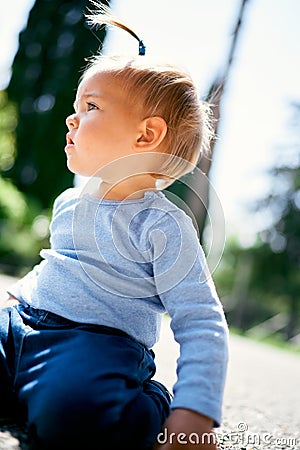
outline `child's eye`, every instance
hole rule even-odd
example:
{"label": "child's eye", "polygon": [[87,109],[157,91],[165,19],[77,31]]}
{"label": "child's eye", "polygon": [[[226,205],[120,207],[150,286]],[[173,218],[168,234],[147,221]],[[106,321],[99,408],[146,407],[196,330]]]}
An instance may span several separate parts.
{"label": "child's eye", "polygon": [[95,104],[88,102],[87,103],[87,109],[88,111],[98,109],[98,108]]}

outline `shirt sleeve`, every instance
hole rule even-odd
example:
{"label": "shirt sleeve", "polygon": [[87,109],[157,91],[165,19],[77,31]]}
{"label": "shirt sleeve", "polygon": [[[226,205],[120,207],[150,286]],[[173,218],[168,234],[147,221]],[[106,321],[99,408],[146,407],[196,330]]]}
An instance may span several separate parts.
{"label": "shirt sleeve", "polygon": [[153,268],[156,285],[161,301],[171,318],[171,326],[175,339],[180,344],[180,354],[177,364],[177,381],[174,387],[174,399],[172,403],[172,408],[187,408],[208,416],[214,420],[214,426],[220,426],[221,422],[223,393],[226,375],[228,355],[228,330],[222,306],[220,302],[212,279],[207,267],[207,263],[196,232],[189,217],[182,212],[168,213],[153,229],[150,238],[152,242],[153,256]]}

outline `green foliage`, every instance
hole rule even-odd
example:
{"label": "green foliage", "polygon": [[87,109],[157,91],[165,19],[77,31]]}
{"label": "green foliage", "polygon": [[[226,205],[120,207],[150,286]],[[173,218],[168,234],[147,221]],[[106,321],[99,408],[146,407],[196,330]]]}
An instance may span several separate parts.
{"label": "green foliage", "polygon": [[15,159],[15,138],[14,131],[17,122],[17,118],[16,109],[13,104],[8,102],[7,95],[5,91],[0,91],[0,172],[5,171],[12,167]]}
{"label": "green foliage", "polygon": [[23,195],[8,181],[0,178],[0,219],[8,218],[8,220],[15,221],[21,223],[26,214],[27,206]]}
{"label": "green foliage", "polygon": [[[15,156],[15,140],[14,129],[16,121],[16,111],[14,105],[7,100],[7,96],[5,92],[0,92],[0,267],[7,272],[14,272],[26,265],[30,266],[37,260],[39,251],[42,245],[47,243],[48,233],[47,228],[42,229],[38,225],[42,220],[40,215],[38,223],[36,217],[40,212],[41,205],[31,200],[18,190],[11,180],[2,177],[14,162]],[[45,222],[49,223],[47,210],[42,216]]]}
{"label": "green foliage", "polygon": [[38,261],[38,255],[42,246],[48,246],[48,241],[49,211],[40,212],[40,206],[33,201],[29,202],[21,192],[13,185],[11,181],[3,179],[0,175],[0,269],[8,273],[18,273],[20,269],[26,266],[31,267],[34,263]]}

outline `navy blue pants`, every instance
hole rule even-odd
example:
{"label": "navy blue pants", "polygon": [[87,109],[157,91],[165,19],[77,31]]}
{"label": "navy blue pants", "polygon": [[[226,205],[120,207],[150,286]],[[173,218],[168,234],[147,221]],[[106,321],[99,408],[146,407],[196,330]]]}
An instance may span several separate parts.
{"label": "navy blue pants", "polygon": [[0,309],[0,418],[19,415],[26,420],[35,437],[38,449],[123,450],[146,450],[151,449],[162,426],[169,413],[170,398],[168,392],[161,384],[151,380],[155,372],[155,366],[152,352],[122,331],[111,328],[94,325],[86,325],[70,321],[51,313],[21,305]]}

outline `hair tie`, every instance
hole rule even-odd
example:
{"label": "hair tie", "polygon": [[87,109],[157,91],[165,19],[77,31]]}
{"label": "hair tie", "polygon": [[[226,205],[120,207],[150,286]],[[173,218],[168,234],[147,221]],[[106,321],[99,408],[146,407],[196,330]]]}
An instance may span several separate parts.
{"label": "hair tie", "polygon": [[139,55],[140,55],[144,56],[146,51],[146,47],[141,39],[140,41],[139,39]]}

